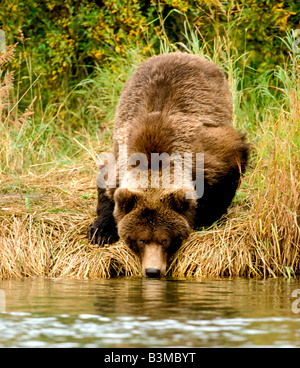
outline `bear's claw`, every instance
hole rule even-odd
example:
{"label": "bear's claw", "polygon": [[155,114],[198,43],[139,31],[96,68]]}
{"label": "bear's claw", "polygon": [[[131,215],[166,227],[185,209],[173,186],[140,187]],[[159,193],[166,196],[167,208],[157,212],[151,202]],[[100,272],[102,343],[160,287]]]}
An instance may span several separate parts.
{"label": "bear's claw", "polygon": [[89,227],[88,234],[89,239],[94,245],[99,244],[97,245],[102,246],[105,244],[111,244],[117,241],[119,238],[115,224],[108,224],[110,223],[103,224],[103,222],[98,220],[100,219],[99,218],[95,220],[95,222]]}

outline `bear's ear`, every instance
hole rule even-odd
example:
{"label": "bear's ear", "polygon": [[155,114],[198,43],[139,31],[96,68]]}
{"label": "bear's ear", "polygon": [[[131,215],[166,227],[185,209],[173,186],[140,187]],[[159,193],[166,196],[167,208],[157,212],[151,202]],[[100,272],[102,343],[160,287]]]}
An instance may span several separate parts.
{"label": "bear's ear", "polygon": [[187,220],[190,226],[193,227],[196,213],[196,209],[197,203],[195,199],[187,199],[186,196],[186,191],[182,189],[180,189],[175,191],[164,196],[164,199],[171,208],[176,212],[186,217]]}
{"label": "bear's ear", "polygon": [[126,188],[119,188],[114,192],[115,209],[114,213],[118,221],[122,218],[132,210],[135,204],[137,199],[137,195],[133,193]]}

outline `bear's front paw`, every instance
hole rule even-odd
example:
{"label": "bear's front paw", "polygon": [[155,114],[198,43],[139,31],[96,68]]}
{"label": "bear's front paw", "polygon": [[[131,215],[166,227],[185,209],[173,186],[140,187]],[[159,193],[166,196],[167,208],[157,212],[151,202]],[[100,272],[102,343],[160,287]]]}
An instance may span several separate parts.
{"label": "bear's front paw", "polygon": [[99,244],[97,245],[102,246],[105,244],[111,244],[117,241],[118,241],[119,237],[117,231],[116,225],[114,219],[111,220],[113,221],[103,221],[103,219],[99,218],[97,218],[94,222],[89,228],[88,233],[89,240],[94,244]]}

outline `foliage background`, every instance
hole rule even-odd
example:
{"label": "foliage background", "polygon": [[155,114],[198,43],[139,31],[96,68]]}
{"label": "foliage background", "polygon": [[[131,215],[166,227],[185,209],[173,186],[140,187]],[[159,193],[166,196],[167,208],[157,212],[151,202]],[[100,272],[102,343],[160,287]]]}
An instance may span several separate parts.
{"label": "foliage background", "polygon": [[[141,0],[106,0],[102,1],[76,0],[28,0],[24,1],[14,0],[1,0],[0,13],[0,28],[5,31],[8,44],[12,44],[21,39],[18,49],[26,47],[26,54],[30,60],[30,68],[37,74],[42,73],[44,86],[48,89],[62,87],[67,88],[89,74],[95,64],[100,65],[106,60],[117,55],[124,57],[130,49],[138,49],[140,54],[147,56],[159,52],[160,46],[159,41],[162,31],[170,43],[185,42],[184,32],[186,21],[198,30],[204,42],[224,33],[224,27],[231,28],[235,35],[235,47],[250,52],[249,67],[263,72],[274,66],[283,63],[287,55],[279,37],[284,37],[287,30],[300,28],[300,3],[293,0],[278,1],[274,0],[233,0],[229,1],[209,0],[163,0],[159,1]],[[28,68],[28,59],[14,61],[21,63],[24,68]]]}

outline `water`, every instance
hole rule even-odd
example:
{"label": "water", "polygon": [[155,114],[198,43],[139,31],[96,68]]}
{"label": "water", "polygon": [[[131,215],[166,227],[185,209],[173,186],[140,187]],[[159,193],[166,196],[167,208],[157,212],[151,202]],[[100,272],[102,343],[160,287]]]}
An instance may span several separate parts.
{"label": "water", "polygon": [[277,279],[273,280],[217,279],[192,279],[188,280],[166,279],[117,278],[108,280],[26,279],[0,282],[2,309],[5,293],[5,312],[0,313],[0,347],[177,347],[236,347],[269,346],[300,347],[300,285],[300,280]]}

